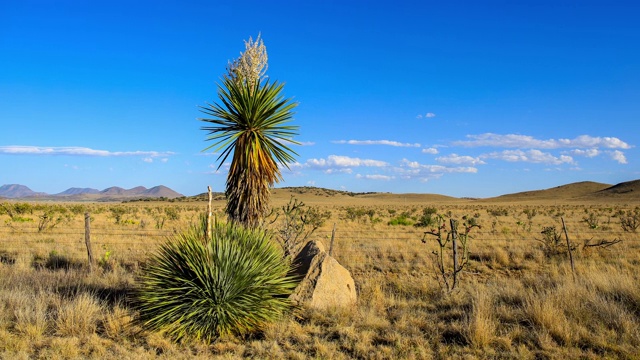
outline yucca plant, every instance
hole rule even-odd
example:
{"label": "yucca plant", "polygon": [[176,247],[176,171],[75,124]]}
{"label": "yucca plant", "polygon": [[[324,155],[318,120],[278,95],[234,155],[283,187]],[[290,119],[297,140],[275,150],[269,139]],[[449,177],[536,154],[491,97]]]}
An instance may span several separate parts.
{"label": "yucca plant", "polygon": [[224,334],[245,334],[260,330],[264,325],[275,320],[291,307],[288,297],[297,284],[296,279],[287,275],[290,269],[289,260],[283,256],[283,252],[270,238],[269,234],[261,230],[245,228],[233,223],[214,223],[211,238],[205,239],[206,220],[201,224],[182,234],[175,235],[160,246],[144,267],[135,295],[134,303],[139,313],[139,320],[142,326],[148,329],[163,332],[176,339],[199,339],[209,342]]}
{"label": "yucca plant", "polygon": [[271,186],[283,179],[278,165],[288,167],[288,163],[293,162],[296,153],[286,145],[297,144],[292,138],[297,134],[297,126],[286,125],[292,120],[293,110],[298,104],[282,96],[283,84],[264,79],[264,69],[266,65],[266,50],[259,38],[254,44],[251,40],[246,44],[247,49],[238,60],[233,62],[218,87],[219,102],[200,108],[202,112],[213,117],[199,120],[213,124],[201,128],[209,134],[208,139],[216,142],[205,150],[213,149],[221,152],[218,158],[220,168],[231,154],[232,156],[226,183],[227,208],[226,213],[232,221],[240,223],[248,227],[257,227],[267,210]]}

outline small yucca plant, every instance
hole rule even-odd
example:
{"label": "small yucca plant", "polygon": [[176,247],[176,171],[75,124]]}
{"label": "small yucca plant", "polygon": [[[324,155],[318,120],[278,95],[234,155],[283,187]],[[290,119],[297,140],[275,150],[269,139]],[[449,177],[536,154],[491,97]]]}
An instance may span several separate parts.
{"label": "small yucca plant", "polygon": [[193,227],[186,233],[176,235],[160,246],[143,269],[139,285],[135,293],[135,303],[140,315],[140,322],[145,328],[163,332],[177,339],[199,339],[211,341],[223,334],[245,334],[259,330],[266,324],[277,319],[290,305],[288,297],[297,284],[294,278],[287,276],[290,266],[281,249],[272,241],[267,233],[261,230],[245,228],[235,224],[215,223],[210,240],[205,238],[206,224],[204,220],[201,225]]}

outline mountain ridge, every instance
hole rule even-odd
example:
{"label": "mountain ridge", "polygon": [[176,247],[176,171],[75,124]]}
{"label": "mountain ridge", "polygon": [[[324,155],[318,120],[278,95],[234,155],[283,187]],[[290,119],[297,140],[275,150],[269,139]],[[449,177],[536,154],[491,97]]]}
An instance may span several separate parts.
{"label": "mountain ridge", "polygon": [[185,196],[163,185],[158,185],[148,189],[143,186],[138,186],[130,189],[126,189],[115,186],[100,190],[92,188],[83,188],[73,187],[59,193],[54,194],[50,194],[42,192],[36,192],[24,185],[16,184],[0,185],[0,197],[10,199],[34,199],[87,200],[104,200],[110,198],[133,198],[137,197],[144,198],[173,198]]}
{"label": "mountain ridge", "polygon": [[[285,197],[300,195],[322,198],[330,198],[338,196],[374,200],[381,197],[386,198],[399,196],[405,201],[470,201],[493,202],[518,201],[601,201],[610,199],[618,201],[635,200],[640,200],[640,179],[619,183],[614,185],[589,181],[583,181],[566,184],[546,189],[526,191],[485,198],[458,198],[444,195],[423,193],[424,194],[399,194],[384,192],[364,192],[358,193],[307,186],[299,187],[285,187],[273,189],[275,195],[282,193]],[[114,186],[101,190],[90,188],[70,188],[60,193],[54,194],[33,191],[25,185],[16,184],[0,185],[0,198],[9,199],[79,201],[108,201],[141,199],[145,198],[168,199],[183,198],[188,201],[206,200],[206,193],[193,196],[185,196],[163,185],[158,185],[148,189],[142,185],[130,189]],[[218,197],[224,198],[224,193],[216,193]]]}

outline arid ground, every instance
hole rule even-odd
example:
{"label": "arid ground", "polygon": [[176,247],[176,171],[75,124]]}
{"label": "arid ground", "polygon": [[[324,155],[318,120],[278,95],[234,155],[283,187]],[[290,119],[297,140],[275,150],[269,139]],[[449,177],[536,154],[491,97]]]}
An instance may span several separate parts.
{"label": "arid ground", "polygon": [[[206,209],[206,201],[191,199],[118,203],[0,201],[0,359],[62,359],[85,358],[107,359],[277,358],[443,359],[456,358],[473,359],[640,358],[640,241],[637,228],[640,223],[640,187],[638,181],[612,186],[588,182],[488,199],[460,199],[437,195],[413,194],[354,194],[314,188],[275,189],[271,203],[279,211],[294,196],[325,221],[308,239],[321,240],[328,249],[335,228],[332,255],[351,272],[357,286],[358,302],[354,307],[321,311],[299,308],[251,337],[224,337],[210,345],[197,342],[176,343],[162,334],[145,331],[133,321],[137,315],[128,302],[140,268],[157,244],[194,223]],[[433,225],[419,227],[428,215],[480,225],[469,232],[467,265],[460,273],[457,288],[447,291],[438,268],[436,237],[423,233],[435,230]],[[93,271],[89,271],[85,241],[85,212],[90,212]],[[224,198],[213,201],[216,215],[223,219]],[[282,215],[267,227],[277,231],[282,225]],[[446,270],[452,265],[446,256]]]}

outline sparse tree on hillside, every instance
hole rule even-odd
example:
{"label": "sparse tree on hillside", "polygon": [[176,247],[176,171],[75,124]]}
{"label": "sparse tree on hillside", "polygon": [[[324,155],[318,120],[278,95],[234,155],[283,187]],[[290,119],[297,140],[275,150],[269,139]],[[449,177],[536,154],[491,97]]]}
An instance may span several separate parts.
{"label": "sparse tree on hillside", "polygon": [[226,212],[231,220],[255,228],[267,211],[271,187],[282,179],[279,164],[287,167],[297,154],[286,145],[297,143],[291,139],[297,134],[298,126],[286,125],[293,119],[293,109],[298,105],[290,99],[286,99],[282,94],[284,84],[268,80],[265,75],[267,64],[267,52],[259,35],[255,42],[251,38],[245,42],[246,50],[240,57],[229,64],[227,71],[218,87],[218,102],[201,108],[202,112],[213,117],[199,119],[212,124],[201,128],[209,133],[207,140],[216,142],[204,150],[220,151],[218,170],[232,154],[232,158],[226,182],[227,207]]}

